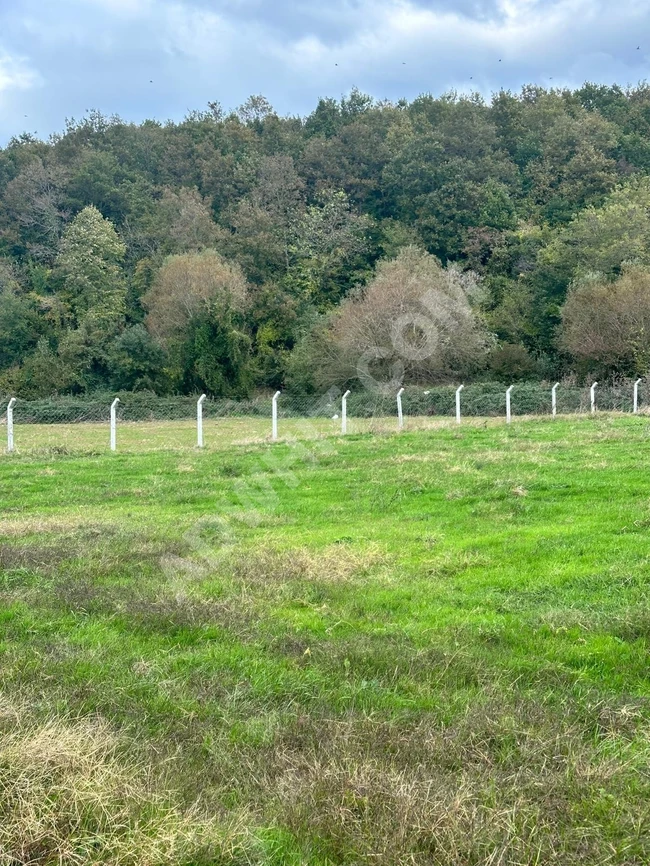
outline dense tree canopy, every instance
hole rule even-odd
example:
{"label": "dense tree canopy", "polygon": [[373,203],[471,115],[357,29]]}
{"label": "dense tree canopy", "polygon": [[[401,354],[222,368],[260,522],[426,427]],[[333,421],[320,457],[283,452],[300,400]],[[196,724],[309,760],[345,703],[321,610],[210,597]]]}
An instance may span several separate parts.
{"label": "dense tree canopy", "polygon": [[[93,112],[45,143],[25,134],[0,150],[0,391],[32,396],[112,387],[237,395],[293,383],[295,387],[319,388],[319,376],[345,384],[364,353],[388,342],[405,307],[423,306],[418,294],[436,284],[439,298],[451,291],[456,318],[446,319],[442,340],[427,358],[400,359],[404,380],[491,376],[519,378],[605,370],[612,376],[646,373],[645,325],[624,316],[626,307],[644,308],[650,259],[650,86],[626,89],[588,84],[575,91],[526,86],[520,93],[500,92],[488,103],[478,95],[424,95],[411,102],[378,102],[356,91],[341,100],[322,99],[308,117],[279,117],[263,96],[253,96],[238,110],[227,115],[216,102],[178,123],[128,123]],[[423,340],[423,332],[413,325],[399,340]],[[619,336],[606,347],[594,335],[609,331]]]}

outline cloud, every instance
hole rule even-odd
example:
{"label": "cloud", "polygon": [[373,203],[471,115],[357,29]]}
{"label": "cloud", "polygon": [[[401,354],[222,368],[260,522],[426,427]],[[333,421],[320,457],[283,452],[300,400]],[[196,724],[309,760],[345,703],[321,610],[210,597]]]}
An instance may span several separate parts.
{"label": "cloud", "polygon": [[235,43],[237,34],[233,27],[225,17],[207,9],[192,7],[175,1],[174,3],[161,4],[159,11],[159,25],[162,36],[161,43],[168,51],[181,53],[194,60],[199,59],[209,63],[229,52],[230,47]]}
{"label": "cloud", "polygon": [[379,98],[412,98],[423,92],[477,89],[486,96],[502,87],[516,89],[525,83],[580,85],[585,79],[626,84],[648,77],[650,45],[638,42],[650,31],[650,6],[646,0],[486,0],[256,0],[57,0],[6,0],[0,7],[0,27],[5,53],[0,52],[0,93],[15,94],[20,89],[21,111],[0,114],[0,142],[23,130],[18,119],[27,113],[41,135],[60,129],[66,116],[79,116],[92,107],[133,120],[178,118],[216,98],[229,108],[242,103],[250,93],[264,93],[281,113],[304,113],[312,110],[319,96],[339,96],[355,85]]}
{"label": "cloud", "polygon": [[10,92],[27,90],[37,85],[40,79],[38,74],[29,64],[25,58],[14,56],[4,51],[0,47],[0,96]]}

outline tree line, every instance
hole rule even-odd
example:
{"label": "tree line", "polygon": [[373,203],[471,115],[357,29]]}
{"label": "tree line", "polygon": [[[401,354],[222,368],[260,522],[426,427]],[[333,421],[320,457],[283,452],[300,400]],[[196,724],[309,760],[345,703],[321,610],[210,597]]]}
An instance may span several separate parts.
{"label": "tree line", "polygon": [[259,389],[286,387],[308,392],[357,380],[442,383],[454,380],[515,380],[594,375],[612,379],[646,374],[650,360],[650,84],[629,88],[586,84],[575,91],[526,86],[518,93],[501,91],[485,102],[479,95],[423,95],[410,102],[377,101],[355,90],[341,100],[322,99],[307,117],[280,117],[260,95],[228,114],[216,102],[176,123],[131,123],[92,112],[45,142],[25,133],[0,150],[0,391],[30,398],[112,389],[244,397]]}

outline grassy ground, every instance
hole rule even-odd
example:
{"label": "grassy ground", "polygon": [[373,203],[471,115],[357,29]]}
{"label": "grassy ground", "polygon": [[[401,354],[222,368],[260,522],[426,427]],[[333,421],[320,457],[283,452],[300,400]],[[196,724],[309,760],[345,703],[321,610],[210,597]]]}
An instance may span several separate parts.
{"label": "grassy ground", "polygon": [[[98,454],[109,448],[110,426],[106,421],[101,423],[56,424],[25,424],[15,426],[15,447],[18,452],[25,455],[79,452]],[[118,451],[145,451],[162,449],[194,449],[197,441],[196,421],[192,420],[119,422],[117,434]],[[204,420],[204,446],[209,450],[271,441],[271,420],[263,417],[231,417]],[[301,440],[337,435],[341,428],[340,417],[329,418],[279,418],[279,437],[285,440]],[[352,418],[348,419],[348,434],[398,432],[397,417]],[[448,417],[419,416],[405,418],[405,429],[409,431],[455,428],[455,420]],[[463,420],[463,426],[501,426],[506,422],[503,418],[493,417],[487,418],[469,417]]]}
{"label": "grassy ground", "polygon": [[602,417],[406,432],[399,435],[354,435],[272,445],[254,442],[197,452],[188,447],[94,455],[29,450],[0,460],[0,863],[39,863],[310,864],[647,864],[650,860],[650,605],[650,438],[647,418]]}

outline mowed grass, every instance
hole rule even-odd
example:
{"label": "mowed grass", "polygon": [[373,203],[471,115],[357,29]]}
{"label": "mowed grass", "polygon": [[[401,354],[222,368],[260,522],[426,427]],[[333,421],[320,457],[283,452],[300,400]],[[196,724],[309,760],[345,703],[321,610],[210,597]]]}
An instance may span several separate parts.
{"label": "mowed grass", "polygon": [[33,450],[0,458],[0,863],[347,864],[647,864],[650,860],[650,427],[647,418],[599,416],[383,434],[331,436],[272,444],[252,441],[195,451],[189,446],[91,455]]}

